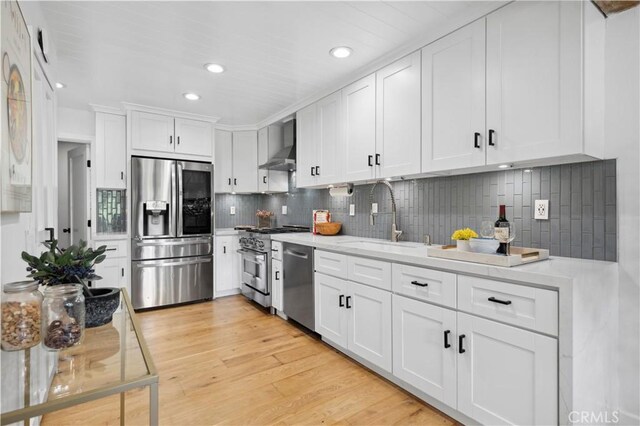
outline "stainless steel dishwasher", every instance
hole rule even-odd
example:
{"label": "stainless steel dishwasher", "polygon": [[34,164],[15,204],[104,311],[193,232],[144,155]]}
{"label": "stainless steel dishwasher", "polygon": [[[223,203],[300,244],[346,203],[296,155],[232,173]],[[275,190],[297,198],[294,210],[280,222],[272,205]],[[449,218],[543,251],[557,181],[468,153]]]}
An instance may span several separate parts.
{"label": "stainless steel dishwasher", "polygon": [[283,243],[283,310],[288,317],[315,332],[314,292],[313,273],[314,275],[313,258],[313,248],[311,247],[288,243]]}

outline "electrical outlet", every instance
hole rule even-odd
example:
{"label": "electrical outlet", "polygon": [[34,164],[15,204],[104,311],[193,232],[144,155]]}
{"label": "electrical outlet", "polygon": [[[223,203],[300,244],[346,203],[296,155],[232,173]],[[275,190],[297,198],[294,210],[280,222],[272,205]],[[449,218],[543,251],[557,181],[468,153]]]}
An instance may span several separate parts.
{"label": "electrical outlet", "polygon": [[376,213],[378,213],[378,203],[372,203],[371,208],[371,212],[375,214]]}
{"label": "electrical outlet", "polygon": [[350,204],[349,207],[349,215],[351,216],[355,216],[355,204]]}
{"label": "electrical outlet", "polygon": [[287,215],[288,209],[289,208],[285,205],[283,205],[282,208],[282,215]]}
{"label": "electrical outlet", "polygon": [[230,206],[230,215],[235,215],[236,213],[236,207],[234,206]]}
{"label": "electrical outlet", "polygon": [[549,200],[535,200],[534,207],[534,219],[541,220],[549,220]]}

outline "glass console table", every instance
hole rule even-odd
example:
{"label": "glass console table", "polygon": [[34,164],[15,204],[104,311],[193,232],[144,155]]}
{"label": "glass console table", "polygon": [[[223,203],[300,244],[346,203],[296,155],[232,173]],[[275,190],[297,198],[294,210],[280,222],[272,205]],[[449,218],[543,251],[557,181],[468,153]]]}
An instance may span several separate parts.
{"label": "glass console table", "polygon": [[[42,365],[35,365],[44,358],[32,356],[33,348],[25,350],[23,356],[11,358],[14,353],[3,352],[1,358],[3,374],[2,393],[13,397],[11,402],[7,403],[4,397],[0,418],[2,426],[20,421],[29,426],[29,419],[120,393],[120,424],[125,425],[125,392],[138,388],[149,387],[149,423],[153,426],[158,425],[158,374],[146,344],[126,290],[122,288],[120,312],[115,313],[110,324],[85,330],[84,340],[79,346],[57,353],[57,365],[43,402],[38,402],[31,390],[33,372],[43,370]],[[5,372],[10,373],[20,381],[17,385],[10,380],[5,380]],[[23,371],[15,371],[17,365]]]}

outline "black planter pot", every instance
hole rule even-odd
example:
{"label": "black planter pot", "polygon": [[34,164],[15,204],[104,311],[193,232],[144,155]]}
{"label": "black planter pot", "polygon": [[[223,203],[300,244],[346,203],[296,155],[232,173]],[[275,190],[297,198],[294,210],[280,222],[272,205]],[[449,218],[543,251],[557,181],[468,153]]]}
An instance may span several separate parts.
{"label": "black planter pot", "polygon": [[94,295],[90,297],[85,297],[85,305],[86,309],[85,322],[85,327],[89,328],[101,326],[107,324],[112,321],[113,314],[117,309],[120,304],[120,288],[91,288],[92,292]]}

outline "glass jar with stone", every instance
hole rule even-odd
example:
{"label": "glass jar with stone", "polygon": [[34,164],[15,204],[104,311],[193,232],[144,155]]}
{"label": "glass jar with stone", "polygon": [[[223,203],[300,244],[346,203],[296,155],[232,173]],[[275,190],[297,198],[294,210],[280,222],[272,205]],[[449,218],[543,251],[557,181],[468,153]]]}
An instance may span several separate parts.
{"label": "glass jar with stone", "polygon": [[85,299],[83,295],[83,286],[76,284],[61,284],[63,285],[48,286],[44,292],[44,299],[42,307],[42,336],[44,347],[49,350],[54,351],[65,349],[80,344],[84,335],[85,321]]}
{"label": "glass jar with stone", "polygon": [[14,351],[26,349],[37,345],[41,339],[41,311],[43,299],[42,293],[38,289],[38,282],[34,281],[22,281],[4,284],[1,303],[2,321],[2,350],[7,351]]}

